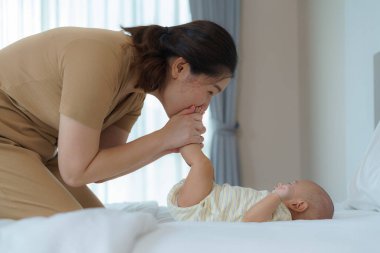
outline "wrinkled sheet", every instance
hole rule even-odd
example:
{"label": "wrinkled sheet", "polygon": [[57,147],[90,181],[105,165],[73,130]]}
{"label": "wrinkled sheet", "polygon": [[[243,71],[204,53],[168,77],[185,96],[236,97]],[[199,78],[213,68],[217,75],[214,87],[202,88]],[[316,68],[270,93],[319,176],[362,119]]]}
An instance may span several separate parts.
{"label": "wrinkled sheet", "polygon": [[84,253],[128,253],[132,251],[137,238],[147,233],[156,228],[157,224],[156,220],[151,214],[139,212],[130,213],[117,210],[110,210],[102,208],[96,208],[59,214],[47,218],[43,217],[26,218],[18,221],[2,220],[0,223],[0,253],[24,253],[28,252],[37,253],[69,253],[73,252]]}

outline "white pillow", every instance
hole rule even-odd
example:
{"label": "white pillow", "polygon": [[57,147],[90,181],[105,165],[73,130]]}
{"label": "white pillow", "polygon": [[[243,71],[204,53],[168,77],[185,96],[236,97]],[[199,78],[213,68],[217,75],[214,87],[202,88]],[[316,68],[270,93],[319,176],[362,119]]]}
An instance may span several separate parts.
{"label": "white pillow", "polygon": [[369,210],[380,211],[380,121],[375,130],[365,156],[362,163],[352,181],[350,185],[349,184],[348,195],[346,205],[349,208],[357,209],[362,210]]}

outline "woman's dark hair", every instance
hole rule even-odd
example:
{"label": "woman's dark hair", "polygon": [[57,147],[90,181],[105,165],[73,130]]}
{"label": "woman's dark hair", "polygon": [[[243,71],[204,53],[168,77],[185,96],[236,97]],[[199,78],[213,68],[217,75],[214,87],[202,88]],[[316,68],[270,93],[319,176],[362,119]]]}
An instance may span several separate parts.
{"label": "woman's dark hair", "polygon": [[133,66],[140,73],[137,83],[137,87],[141,88],[146,92],[150,92],[158,89],[162,89],[165,82],[168,66],[168,59],[173,56],[183,57],[189,63],[192,74],[205,74],[209,76],[217,77],[228,72],[233,76],[237,63],[237,53],[235,44],[230,34],[222,27],[210,21],[199,20],[177,26],[169,27],[164,27],[155,25],[132,27],[122,27],[122,29],[131,35],[138,56]]}

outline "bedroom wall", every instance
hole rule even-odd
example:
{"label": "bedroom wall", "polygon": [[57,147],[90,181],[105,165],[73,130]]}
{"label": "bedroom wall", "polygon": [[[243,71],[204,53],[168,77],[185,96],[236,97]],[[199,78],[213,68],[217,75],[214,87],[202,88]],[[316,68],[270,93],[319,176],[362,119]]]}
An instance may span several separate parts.
{"label": "bedroom wall", "polygon": [[308,171],[303,169],[303,174],[322,183],[332,194],[337,202],[346,199],[346,190],[361,162],[375,126],[374,79],[375,56],[380,50],[380,18],[378,14],[380,10],[380,2],[376,0],[357,1],[353,0],[318,0],[299,0],[300,42],[300,92],[304,100],[302,104],[302,155],[302,169],[309,167]]}
{"label": "bedroom wall", "polygon": [[[375,120],[374,85],[375,74],[374,69],[376,59],[376,55],[380,52],[380,1],[374,0],[357,1],[353,0],[346,0],[346,64],[345,68],[346,84],[346,126],[346,150],[347,180],[350,181],[361,161],[376,124]],[[379,74],[380,69],[377,70]]]}
{"label": "bedroom wall", "polygon": [[380,1],[372,0],[359,1],[353,0],[250,0],[242,0],[240,68],[238,90],[238,119],[240,123],[239,138],[242,171],[241,176],[243,186],[269,189],[278,180],[287,181],[297,177],[309,178],[317,181],[330,192],[335,201],[343,201],[346,197],[346,189],[361,161],[375,125],[374,94],[374,69],[375,55],[380,52]]}
{"label": "bedroom wall", "polygon": [[316,181],[329,191],[336,202],[345,199],[346,183],[345,158],[345,145],[344,64],[344,13],[344,0],[329,1],[289,0],[284,1],[272,0],[242,0],[241,55],[240,67],[238,117],[241,127],[239,133],[239,143],[242,165],[242,184],[247,187],[270,188],[278,181],[290,181],[296,178],[308,178]]}
{"label": "bedroom wall", "polygon": [[271,188],[278,181],[288,182],[301,176],[300,157],[300,115],[298,73],[298,57],[297,0],[280,1],[276,0],[242,0],[240,59],[238,89],[238,120],[241,126],[238,135],[242,169],[241,174],[242,184],[247,187],[254,187],[260,189]]}
{"label": "bedroom wall", "polygon": [[314,180],[322,185],[331,195],[335,201],[341,201],[345,199],[346,189],[345,146],[345,79],[344,75],[345,57],[345,0],[299,0],[299,46],[300,63],[299,67],[300,79],[299,85],[301,97],[301,128],[302,148],[301,153],[302,177]]}

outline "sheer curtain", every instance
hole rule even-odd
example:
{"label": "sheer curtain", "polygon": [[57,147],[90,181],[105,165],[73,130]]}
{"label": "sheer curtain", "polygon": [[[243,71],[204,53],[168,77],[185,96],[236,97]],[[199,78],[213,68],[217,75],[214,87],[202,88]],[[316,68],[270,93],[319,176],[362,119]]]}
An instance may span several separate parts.
{"label": "sheer curtain", "polygon": [[[215,168],[215,181],[220,184],[227,183],[234,185],[240,185],[240,170],[238,146],[236,135],[239,124],[236,120],[236,89],[237,81],[234,77],[231,82],[224,92],[213,98],[210,104],[211,117],[214,129],[214,134],[212,138],[211,153],[211,159]],[[217,23],[222,26],[230,32],[238,47],[239,41],[240,17],[240,0],[189,0],[189,5],[193,19],[203,19],[210,20]]]}
{"label": "sheer curtain", "polygon": [[[188,0],[167,0],[163,1],[155,0],[0,0],[0,48],[24,37],[52,28],[66,26],[75,26],[105,28],[113,30],[120,30],[120,25],[127,26],[150,24],[157,24],[168,26],[189,22],[191,19]],[[135,172],[120,178],[101,184],[91,184],[90,187],[104,203],[131,201],[156,200],[162,205],[166,204],[166,196],[172,185],[173,185],[188,174],[188,167],[178,154],[171,154]],[[168,119],[160,103],[153,96],[147,96],[143,110],[142,115],[134,126],[129,137],[130,141],[158,129],[164,126]],[[209,139],[206,134],[205,153],[209,153]],[[209,121],[209,114],[205,113],[205,120],[206,127]]]}

